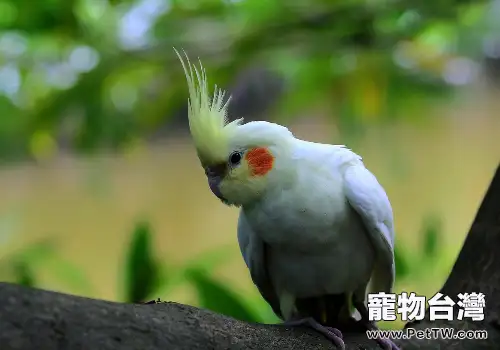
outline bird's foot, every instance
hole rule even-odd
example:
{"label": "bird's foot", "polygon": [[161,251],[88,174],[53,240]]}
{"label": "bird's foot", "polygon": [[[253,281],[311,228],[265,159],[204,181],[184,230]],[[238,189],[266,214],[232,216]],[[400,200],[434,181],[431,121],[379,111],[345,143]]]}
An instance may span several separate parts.
{"label": "bird's foot", "polygon": [[291,327],[304,326],[309,327],[315,330],[321,334],[334,343],[335,346],[340,349],[343,350],[345,349],[345,345],[343,340],[343,336],[340,330],[336,328],[328,327],[322,325],[311,317],[310,318],[306,318],[295,320],[290,320],[283,323],[282,326]]}
{"label": "bird's foot", "polygon": [[[360,302],[355,302],[354,305],[359,312],[361,316],[361,320],[355,322],[364,326],[369,330],[375,331],[379,329],[378,328],[375,323],[369,320],[368,311],[364,303]],[[391,339],[385,338],[379,338],[375,340],[383,349],[388,350],[401,350]]]}
{"label": "bird's foot", "polygon": [[[379,345],[385,350],[400,350],[400,349],[391,339],[387,338],[377,338],[376,340]],[[373,323],[368,321],[366,325],[369,331],[370,330],[374,330],[372,331],[378,330],[378,327],[374,324]]]}
{"label": "bird's foot", "polygon": [[383,349],[388,350],[400,350],[400,348],[390,339],[383,339],[381,338],[376,340],[377,342]]}

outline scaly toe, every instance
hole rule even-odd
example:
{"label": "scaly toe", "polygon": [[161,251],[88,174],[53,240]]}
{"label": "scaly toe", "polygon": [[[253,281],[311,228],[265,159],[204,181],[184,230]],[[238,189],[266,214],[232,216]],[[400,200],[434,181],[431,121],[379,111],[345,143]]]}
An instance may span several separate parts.
{"label": "scaly toe", "polygon": [[332,341],[336,347],[342,350],[345,350],[345,344],[342,338],[336,335],[335,333],[331,332],[329,336],[328,335],[328,339]]}
{"label": "scaly toe", "polygon": [[343,339],[343,335],[341,331],[339,329],[331,327],[327,327],[325,328],[334,334],[338,337],[342,339]]}
{"label": "scaly toe", "polygon": [[381,347],[385,350],[400,350],[394,342],[389,339],[378,339],[377,341]]}

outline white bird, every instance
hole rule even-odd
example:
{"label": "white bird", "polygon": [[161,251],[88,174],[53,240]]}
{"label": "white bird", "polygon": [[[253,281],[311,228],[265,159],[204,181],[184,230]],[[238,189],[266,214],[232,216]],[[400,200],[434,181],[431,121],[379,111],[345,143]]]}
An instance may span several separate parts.
{"label": "white bird", "polygon": [[[200,67],[192,66],[186,54],[187,64],[176,50],[187,78],[189,93],[189,128],[199,159],[208,179],[210,189],[225,204],[239,207],[238,238],[240,249],[254,283],[277,315],[285,321],[284,325],[308,325],[329,338],[340,348],[344,348],[341,332],[335,326],[354,324],[353,311],[357,308],[364,326],[374,330],[375,325],[369,321],[365,302],[367,291],[391,293],[395,277],[394,246],[395,237],[392,208],[386,193],[373,174],[363,165],[362,158],[344,146],[314,143],[298,139],[284,126],[259,120],[243,124],[243,119],[227,122],[227,108],[230,98],[224,102],[225,92],[216,87],[212,98],[208,91],[206,74],[200,61]],[[387,340],[379,340],[384,347],[397,349],[396,345]]]}

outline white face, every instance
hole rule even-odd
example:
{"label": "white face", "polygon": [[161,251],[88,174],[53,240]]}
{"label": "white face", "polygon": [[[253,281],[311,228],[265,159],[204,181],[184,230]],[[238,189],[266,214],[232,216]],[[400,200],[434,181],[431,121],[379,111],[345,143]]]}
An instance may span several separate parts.
{"label": "white face", "polygon": [[[241,206],[250,203],[263,195],[269,183],[269,178],[274,176],[276,164],[275,160],[279,157],[284,159],[288,158],[291,142],[293,135],[285,128],[276,124],[265,122],[250,122],[231,129],[227,144],[210,147],[206,145],[202,149],[211,150],[211,157],[200,157],[206,173],[210,189],[220,200],[229,205]],[[215,149],[222,150],[218,155],[213,154]]]}
{"label": "white face", "polygon": [[274,158],[271,153],[267,148],[259,147],[245,148],[239,147],[229,153],[225,162],[220,161],[213,165],[205,167],[205,170],[211,191],[225,204],[240,206],[250,202],[263,194],[267,184],[267,174],[272,169]]}
{"label": "white face", "polygon": [[229,202],[221,191],[221,184],[227,180],[235,170],[235,169],[239,167],[244,160],[245,150],[241,149],[242,150],[236,150],[231,152],[227,158],[227,162],[219,162],[219,163],[205,168],[205,173],[207,177],[210,189],[215,196],[219,198],[222,202],[226,204],[231,204]]}

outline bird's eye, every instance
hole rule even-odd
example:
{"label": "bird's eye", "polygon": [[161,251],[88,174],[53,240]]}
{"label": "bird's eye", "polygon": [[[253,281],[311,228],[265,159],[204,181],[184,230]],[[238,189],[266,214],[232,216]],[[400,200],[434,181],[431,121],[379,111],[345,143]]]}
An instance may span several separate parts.
{"label": "bird's eye", "polygon": [[234,152],[230,155],[229,160],[230,164],[233,166],[239,165],[241,161],[242,157],[242,156],[241,152]]}

